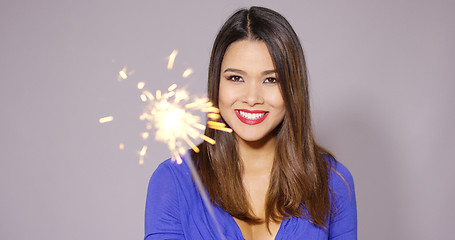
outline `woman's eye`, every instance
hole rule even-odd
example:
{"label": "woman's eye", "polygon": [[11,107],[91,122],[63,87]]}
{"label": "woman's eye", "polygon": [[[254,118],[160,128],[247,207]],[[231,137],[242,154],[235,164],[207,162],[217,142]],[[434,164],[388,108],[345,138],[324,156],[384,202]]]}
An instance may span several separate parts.
{"label": "woman's eye", "polygon": [[270,77],[268,79],[267,77],[264,81],[264,83],[277,83],[277,82],[276,78]]}
{"label": "woman's eye", "polygon": [[242,77],[235,75],[231,76],[226,79],[236,82],[243,82],[243,81]]}

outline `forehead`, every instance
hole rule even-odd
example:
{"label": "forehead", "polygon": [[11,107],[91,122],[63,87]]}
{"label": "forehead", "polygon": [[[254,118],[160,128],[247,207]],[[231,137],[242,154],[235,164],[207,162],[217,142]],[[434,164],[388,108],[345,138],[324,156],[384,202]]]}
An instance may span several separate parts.
{"label": "forehead", "polygon": [[244,70],[259,71],[272,70],[274,69],[274,65],[266,44],[262,41],[254,40],[240,40],[230,44],[227,49],[223,58],[221,66],[222,71],[227,68],[234,68]]}

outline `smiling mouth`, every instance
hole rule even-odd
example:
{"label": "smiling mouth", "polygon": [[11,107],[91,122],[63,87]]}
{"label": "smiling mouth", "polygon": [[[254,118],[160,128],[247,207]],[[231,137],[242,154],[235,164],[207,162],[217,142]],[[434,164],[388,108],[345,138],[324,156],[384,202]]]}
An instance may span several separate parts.
{"label": "smiling mouth", "polygon": [[252,110],[240,109],[236,109],[235,112],[240,121],[241,121],[246,124],[251,125],[259,124],[260,123],[265,120],[265,119],[268,115],[269,112],[260,110]]}

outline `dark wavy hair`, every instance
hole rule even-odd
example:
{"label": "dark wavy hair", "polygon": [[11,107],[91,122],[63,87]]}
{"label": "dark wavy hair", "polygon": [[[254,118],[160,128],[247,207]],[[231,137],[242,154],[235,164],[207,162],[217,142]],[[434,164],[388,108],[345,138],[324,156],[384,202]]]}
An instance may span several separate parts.
{"label": "dark wavy hair", "polygon": [[208,98],[218,107],[221,64],[226,50],[231,43],[244,39],[262,41],[266,44],[277,72],[279,86],[286,106],[286,113],[283,121],[277,128],[275,132],[277,138],[274,163],[271,174],[270,184],[266,198],[265,219],[258,218],[252,211],[242,181],[243,166],[238,151],[235,135],[207,128],[204,134],[216,140],[217,144],[213,145],[204,142],[199,145],[201,152],[192,154],[202,181],[207,189],[213,204],[219,206],[234,217],[253,224],[266,223],[267,227],[270,220],[277,221],[293,216],[306,218],[315,225],[326,228],[330,210],[330,190],[328,184],[328,179],[332,161],[325,160],[323,155],[332,155],[315,143],[312,131],[308,87],[307,71],[303,51],[298,38],[288,21],[278,13],[270,9],[259,7],[252,7],[248,9],[242,9],[233,14],[223,25],[216,38],[212,50],[208,75]]}

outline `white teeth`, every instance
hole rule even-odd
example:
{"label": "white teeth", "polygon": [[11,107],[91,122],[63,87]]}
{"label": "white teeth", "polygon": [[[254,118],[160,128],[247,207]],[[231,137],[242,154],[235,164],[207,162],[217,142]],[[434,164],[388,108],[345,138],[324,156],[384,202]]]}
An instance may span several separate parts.
{"label": "white teeth", "polygon": [[265,111],[264,113],[249,113],[241,111],[238,111],[241,116],[250,120],[255,120],[261,118],[265,115]]}

